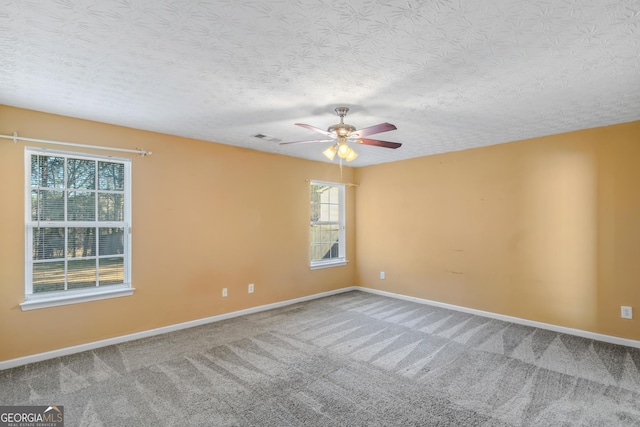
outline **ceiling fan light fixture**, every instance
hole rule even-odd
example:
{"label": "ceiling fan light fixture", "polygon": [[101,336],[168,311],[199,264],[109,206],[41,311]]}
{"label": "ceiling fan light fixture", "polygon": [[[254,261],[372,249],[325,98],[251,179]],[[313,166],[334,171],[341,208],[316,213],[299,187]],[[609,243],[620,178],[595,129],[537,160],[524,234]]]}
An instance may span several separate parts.
{"label": "ceiling fan light fixture", "polygon": [[348,163],[349,162],[355,159],[358,155],[355,151],[356,150],[351,149],[351,150],[345,159]]}
{"label": "ceiling fan light fixture", "polygon": [[351,151],[354,151],[345,143],[347,142],[342,142],[338,147],[337,153],[340,158],[345,158],[349,155]]}
{"label": "ceiling fan light fixture", "polygon": [[331,162],[334,159],[337,152],[337,149],[335,145],[332,145],[323,151],[323,155],[325,155]]}

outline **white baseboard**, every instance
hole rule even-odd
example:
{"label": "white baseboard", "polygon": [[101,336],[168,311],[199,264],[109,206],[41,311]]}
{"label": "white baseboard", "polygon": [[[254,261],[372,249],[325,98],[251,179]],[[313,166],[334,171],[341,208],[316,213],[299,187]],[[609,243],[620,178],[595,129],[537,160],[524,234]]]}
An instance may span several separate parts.
{"label": "white baseboard", "polygon": [[571,328],[510,316],[444,303],[374,289],[356,286],[350,288],[352,289],[379,295],[443,308],[495,319],[517,324],[528,326],[576,336],[628,347],[640,348],[640,341],[612,336]]}
{"label": "white baseboard", "polygon": [[139,332],[74,346],[36,354],[17,358],[4,361],[0,361],[0,371],[28,364],[91,350],[130,341],[162,334],[242,316],[278,308],[298,303],[333,295],[346,292],[357,289],[356,287],[348,287],[283,301],[264,305],[195,320],[167,326]]}
{"label": "white baseboard", "polygon": [[0,371],[20,366],[117,344],[211,323],[246,315],[278,308],[298,303],[356,290],[379,295],[453,310],[504,321],[553,331],[609,343],[631,347],[640,348],[640,341],[628,339],[544,323],[450,304],[358,286],[352,286],[293,299],[250,308],[214,316],[153,329],[60,349],[3,361],[0,361]]}

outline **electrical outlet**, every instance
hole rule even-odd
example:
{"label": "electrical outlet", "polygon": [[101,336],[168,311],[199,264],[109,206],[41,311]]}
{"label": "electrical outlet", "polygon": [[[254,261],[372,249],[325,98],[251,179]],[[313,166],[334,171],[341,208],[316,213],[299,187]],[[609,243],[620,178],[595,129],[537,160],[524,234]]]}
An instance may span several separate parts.
{"label": "electrical outlet", "polygon": [[621,318],[626,319],[632,319],[632,307],[628,306],[621,306]]}
{"label": "electrical outlet", "polygon": [[227,297],[227,288],[223,288],[222,291],[222,297]]}
{"label": "electrical outlet", "polygon": [[386,276],[384,271],[381,271],[380,274],[380,279],[384,280]]}
{"label": "electrical outlet", "polygon": [[254,291],[254,284],[252,283],[248,285],[248,293],[253,293]]}

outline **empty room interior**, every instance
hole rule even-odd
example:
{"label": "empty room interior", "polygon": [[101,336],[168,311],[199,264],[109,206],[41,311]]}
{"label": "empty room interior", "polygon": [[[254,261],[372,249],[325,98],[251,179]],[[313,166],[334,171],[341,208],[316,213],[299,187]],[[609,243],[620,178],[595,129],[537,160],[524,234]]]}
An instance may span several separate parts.
{"label": "empty room interior", "polygon": [[228,425],[321,426],[462,425],[640,425],[640,3],[633,1],[480,0],[476,2],[392,0],[262,2],[249,0],[100,2],[87,0],[41,1],[4,2],[0,16],[0,319],[0,406],[59,405],[68,425]]}

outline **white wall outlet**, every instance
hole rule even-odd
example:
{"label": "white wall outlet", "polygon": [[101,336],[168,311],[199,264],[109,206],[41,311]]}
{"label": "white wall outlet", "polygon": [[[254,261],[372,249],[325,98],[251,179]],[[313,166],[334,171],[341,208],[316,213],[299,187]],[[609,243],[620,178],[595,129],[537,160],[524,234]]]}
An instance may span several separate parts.
{"label": "white wall outlet", "polygon": [[254,284],[252,283],[251,282],[248,286],[248,293],[253,293],[254,291]]}
{"label": "white wall outlet", "polygon": [[386,276],[384,271],[381,271],[380,274],[380,279],[384,280]]}
{"label": "white wall outlet", "polygon": [[222,291],[222,297],[227,297],[227,288],[223,288]]}
{"label": "white wall outlet", "polygon": [[626,319],[632,319],[632,307],[628,306],[621,306],[621,318]]}

